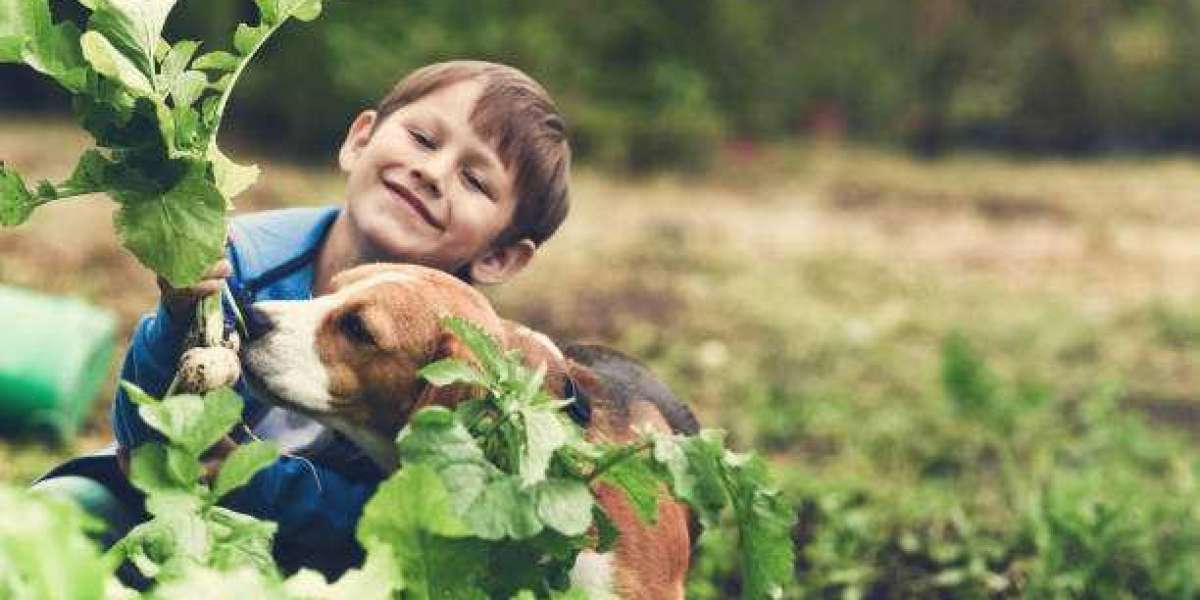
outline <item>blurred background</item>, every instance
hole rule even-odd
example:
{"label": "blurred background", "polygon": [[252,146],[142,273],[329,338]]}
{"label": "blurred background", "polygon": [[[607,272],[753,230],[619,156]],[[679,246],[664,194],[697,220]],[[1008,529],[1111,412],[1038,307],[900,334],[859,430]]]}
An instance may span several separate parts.
{"label": "blurred background", "polygon": [[[238,202],[240,212],[342,201],[342,182],[332,160],[347,124],[412,68],[447,58],[478,58],[514,64],[544,83],[568,117],[576,156],[572,214],[526,274],[490,293],[504,314],[564,340],[602,340],[647,362],[712,426],[728,429],[734,447],[768,454],[800,518],[795,532],[797,585],[788,597],[1196,597],[1200,592],[1200,367],[1200,34],[1200,0],[923,0],[807,0],[364,2],[331,2],[320,21],[285,27],[239,84],[222,142],[238,160],[259,162],[264,175]],[[0,283],[83,300],[115,313],[117,352],[78,438],[54,447],[27,438],[0,442],[0,480],[24,482],[61,459],[110,440],[107,418],[119,360],[136,319],[157,301],[153,277],[120,248],[110,229],[111,202],[96,197],[40,209],[28,225],[0,232]],[[24,66],[0,65],[0,159],[32,179],[65,177],[90,140],[71,123],[68,98]],[[168,24],[168,39],[202,39],[209,50],[228,47],[234,21],[253,19],[254,7],[241,0],[182,1]],[[728,530],[705,538],[688,598],[739,597]],[[80,18],[77,8],[64,2],[60,17]]]}

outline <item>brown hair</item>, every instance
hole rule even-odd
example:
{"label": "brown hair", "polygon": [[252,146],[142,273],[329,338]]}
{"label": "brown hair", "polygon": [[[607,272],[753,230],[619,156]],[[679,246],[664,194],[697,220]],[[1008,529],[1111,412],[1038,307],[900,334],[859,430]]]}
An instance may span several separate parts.
{"label": "brown hair", "polygon": [[567,140],[565,121],[544,88],[526,74],[512,67],[483,61],[450,61],[425,66],[404,77],[377,105],[378,123],[399,108],[448,85],[471,79],[480,80],[484,88],[470,119],[478,134],[494,148],[507,169],[514,170],[514,190],[516,206],[512,221],[493,241],[493,246],[503,246],[527,237],[539,246],[558,229],[569,211],[568,197],[570,150]]}

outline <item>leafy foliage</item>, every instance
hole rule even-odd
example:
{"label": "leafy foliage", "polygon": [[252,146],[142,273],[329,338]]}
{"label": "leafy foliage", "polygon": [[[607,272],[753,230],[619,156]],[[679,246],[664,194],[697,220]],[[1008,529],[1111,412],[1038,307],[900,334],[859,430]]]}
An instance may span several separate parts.
{"label": "leafy foliage", "polygon": [[42,181],[31,191],[18,174],[0,163],[0,225],[13,226],[24,222],[37,206],[53,200],[95,192],[107,192],[120,206],[114,224],[124,244],[141,262],[179,288],[194,282],[223,254],[225,239],[224,215],[231,199],[255,181],[258,169],[234,164],[216,147],[217,132],[234,84],[265,40],[288,19],[312,20],[321,12],[320,0],[257,0],[261,21],[256,25],[239,24],[234,38],[235,53],[206,54],[192,60],[200,44],[187,39],[171,44],[160,37],[176,0],[90,0],[82,3],[92,11],[83,33],[71,22],[53,24],[47,0],[2,0],[0,10],[5,24],[0,31],[0,62],[21,62],[50,77],[72,94],[77,119],[93,137],[98,148],[85,152],[71,178],[58,185]]}

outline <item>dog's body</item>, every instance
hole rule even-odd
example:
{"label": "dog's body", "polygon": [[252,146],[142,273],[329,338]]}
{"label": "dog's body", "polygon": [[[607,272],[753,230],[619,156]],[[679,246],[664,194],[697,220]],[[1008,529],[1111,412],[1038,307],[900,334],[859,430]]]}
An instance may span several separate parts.
{"label": "dog's body", "polygon": [[[655,428],[664,432],[694,433],[698,426],[690,411],[638,362],[601,346],[570,346],[564,353],[544,335],[498,317],[485,298],[473,288],[440,271],[409,265],[370,265],[347,271],[335,279],[335,292],[310,301],[257,303],[251,311],[250,339],[242,346],[247,380],[260,398],[307,414],[346,435],[387,471],[396,468],[394,438],[414,411],[428,405],[455,406],[471,392],[462,386],[435,387],[416,376],[420,367],[443,357],[471,358],[461,343],[441,326],[442,316],[460,316],[475,322],[507,348],[517,348],[531,367],[546,366],[545,390],[563,398],[573,383],[589,400],[588,438],[593,441],[628,442],[638,437],[634,429]],[[597,499],[621,532],[613,552],[582,552],[572,572],[573,583],[596,597],[647,599],[682,598],[690,545],[687,509],[664,493],[659,502],[659,517],[654,525],[641,522],[624,493],[601,483],[594,486]]]}

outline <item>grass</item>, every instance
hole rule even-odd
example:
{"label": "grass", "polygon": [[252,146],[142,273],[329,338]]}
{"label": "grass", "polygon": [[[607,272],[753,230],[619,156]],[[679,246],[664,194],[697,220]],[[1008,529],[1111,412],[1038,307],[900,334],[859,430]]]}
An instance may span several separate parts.
{"label": "grass", "polygon": [[[730,429],[735,445],[768,452],[803,517],[796,533],[802,593],[819,596],[1189,596],[1198,589],[1187,574],[1200,565],[1196,442],[1200,437],[1200,362],[1200,251],[1199,166],[1186,158],[1028,161],[976,154],[927,163],[868,149],[815,145],[765,148],[750,156],[732,154],[708,175],[625,179],[579,169],[574,179],[572,216],[526,274],[490,293],[503,314],[566,340],[594,340],[614,345],[646,361],[695,407],[705,425]],[[45,208],[23,229],[0,233],[0,281],[81,296],[118,312],[123,339],[157,295],[152,278],[117,248],[107,223],[111,209],[105,201],[81,200],[81,206]],[[83,140],[62,124],[7,119],[0,131],[0,157],[33,176],[64,176]],[[241,205],[257,208],[335,201],[341,184],[329,168],[263,164],[265,176]],[[737,590],[717,538],[708,539],[691,597],[719,597]],[[20,481],[63,455],[0,443],[0,479]],[[75,452],[104,442],[110,386],[102,391],[95,418]]]}

